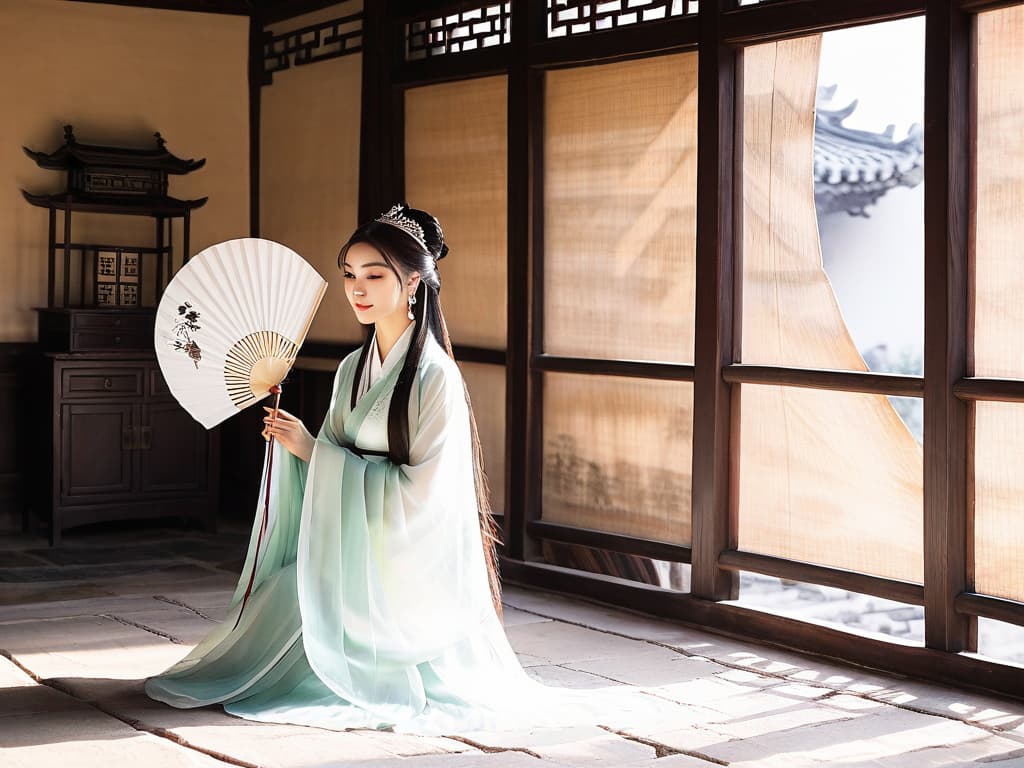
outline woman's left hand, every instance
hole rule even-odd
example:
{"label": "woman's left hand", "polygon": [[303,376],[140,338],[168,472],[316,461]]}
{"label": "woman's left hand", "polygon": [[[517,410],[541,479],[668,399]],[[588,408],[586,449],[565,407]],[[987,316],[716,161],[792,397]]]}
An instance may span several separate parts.
{"label": "woman's left hand", "polygon": [[315,440],[306,428],[301,420],[281,409],[277,409],[276,416],[273,408],[263,406],[267,413],[264,420],[266,426],[262,434],[266,440],[272,436],[284,447],[295,456],[307,462],[311,459]]}

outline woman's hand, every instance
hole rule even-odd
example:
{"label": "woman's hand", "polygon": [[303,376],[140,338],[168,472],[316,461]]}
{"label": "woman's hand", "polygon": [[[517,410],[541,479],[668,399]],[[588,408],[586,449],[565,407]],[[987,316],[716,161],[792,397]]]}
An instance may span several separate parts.
{"label": "woman's hand", "polygon": [[284,410],[278,409],[275,416],[273,408],[264,406],[264,410],[268,412],[264,418],[265,428],[262,433],[263,437],[267,440],[272,436],[292,454],[308,463],[312,455],[315,440],[301,421]]}

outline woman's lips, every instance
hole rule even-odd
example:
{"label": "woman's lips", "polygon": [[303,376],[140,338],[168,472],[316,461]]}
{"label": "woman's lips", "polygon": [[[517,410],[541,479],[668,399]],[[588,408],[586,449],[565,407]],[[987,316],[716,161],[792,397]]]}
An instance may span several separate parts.
{"label": "woman's lips", "polygon": [[372,307],[374,305],[366,305],[358,303],[355,303],[355,308],[360,311],[364,311]]}

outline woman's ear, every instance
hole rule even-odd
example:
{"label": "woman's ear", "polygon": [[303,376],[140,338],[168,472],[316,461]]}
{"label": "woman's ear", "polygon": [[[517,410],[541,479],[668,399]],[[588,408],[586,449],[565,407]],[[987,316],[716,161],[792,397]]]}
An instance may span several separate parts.
{"label": "woman's ear", "polygon": [[414,292],[417,290],[420,279],[420,272],[414,272],[409,275],[407,282],[407,289],[412,292]]}

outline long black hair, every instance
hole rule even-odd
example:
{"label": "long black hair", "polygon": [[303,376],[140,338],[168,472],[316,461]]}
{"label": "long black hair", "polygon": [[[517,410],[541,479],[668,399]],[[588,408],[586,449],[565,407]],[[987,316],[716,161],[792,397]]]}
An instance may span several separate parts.
{"label": "long black hair", "polygon": [[[375,219],[361,224],[342,247],[338,257],[339,268],[344,262],[350,247],[358,243],[365,243],[376,249],[390,266],[403,287],[410,273],[419,272],[420,280],[415,293],[413,337],[395,386],[388,412],[388,445],[389,459],[396,464],[408,464],[410,442],[408,418],[408,401],[417,372],[427,334],[431,334],[448,355],[454,359],[449,335],[439,300],[441,282],[436,263],[449,253],[439,221],[429,213],[401,203],[398,207],[401,215],[413,220],[422,227],[426,248],[413,236],[399,228]],[[497,528],[491,513],[490,493],[483,467],[483,456],[476,422],[468,390],[463,379],[463,386],[470,422],[475,486],[481,535],[492,601],[498,617],[502,614],[496,545],[498,541]],[[354,379],[358,383],[367,359],[374,328],[367,325]],[[356,386],[351,393],[351,405],[355,408]]]}

